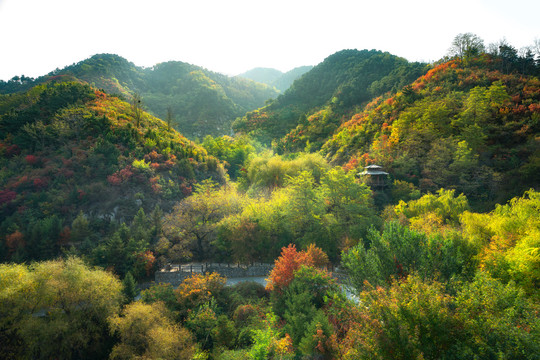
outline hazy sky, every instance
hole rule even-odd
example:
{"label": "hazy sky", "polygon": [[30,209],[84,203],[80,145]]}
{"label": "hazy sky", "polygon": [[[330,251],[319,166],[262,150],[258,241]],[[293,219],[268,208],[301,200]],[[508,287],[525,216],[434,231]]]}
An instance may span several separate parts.
{"label": "hazy sky", "polygon": [[315,65],[334,52],[344,49],[378,49],[415,61],[431,61],[439,59],[445,55],[454,37],[459,33],[472,32],[483,38],[486,44],[506,38],[508,42],[517,48],[533,44],[535,38],[540,38],[540,0],[456,0],[452,1],[416,0],[328,0],[324,1],[312,0],[151,0],[0,0],[0,79],[7,80],[16,75],[38,76],[85,59],[97,53],[116,53],[140,66],[151,66],[162,61],[177,60],[187,62],[230,75],[234,75],[256,67],[272,67],[284,71],[303,65]]}

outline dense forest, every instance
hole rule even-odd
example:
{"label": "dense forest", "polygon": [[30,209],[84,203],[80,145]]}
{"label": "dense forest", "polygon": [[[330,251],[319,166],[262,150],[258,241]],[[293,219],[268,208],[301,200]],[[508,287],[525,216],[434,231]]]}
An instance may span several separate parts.
{"label": "dense forest", "polygon": [[[475,34],[457,35],[446,57],[432,64],[415,63],[377,50],[342,50],[301,75],[278,97],[264,85],[246,81],[244,100],[234,100],[236,81],[178,61],[156,65],[153,69],[137,68],[120,57],[100,55],[39,79],[17,78],[0,85],[0,358],[11,359],[472,359],[538,359],[540,352],[540,53],[527,49],[519,51],[504,41],[486,46]],[[274,263],[265,286],[252,281],[229,285],[218,273],[192,274],[178,286],[152,282],[155,272],[172,265],[193,262]],[[207,133],[188,130],[191,140],[177,131],[176,121],[196,112]],[[362,173],[366,165],[380,164],[387,175],[382,186]],[[236,110],[216,107],[211,115],[205,101],[216,97]],[[214,116],[235,117],[234,130],[213,122]],[[198,80],[187,92],[178,90],[187,81],[180,72]],[[261,75],[277,78],[275,71],[261,71]]]}
{"label": "dense forest", "polygon": [[150,68],[142,68],[117,55],[107,54],[100,54],[67,67],[53,71],[47,75],[36,79],[18,76],[7,82],[0,82],[0,94],[25,91],[36,85],[60,79],[64,81],[83,81],[112,95],[119,95],[125,99],[129,99],[134,95],[139,95],[142,99],[145,107],[153,115],[163,119],[170,118],[174,127],[189,138],[202,137],[209,134],[216,136],[231,133],[231,124],[234,118],[263,105],[265,101],[278,95],[278,91],[273,87],[238,77],[229,77],[188,63],[173,61],[158,64]]}

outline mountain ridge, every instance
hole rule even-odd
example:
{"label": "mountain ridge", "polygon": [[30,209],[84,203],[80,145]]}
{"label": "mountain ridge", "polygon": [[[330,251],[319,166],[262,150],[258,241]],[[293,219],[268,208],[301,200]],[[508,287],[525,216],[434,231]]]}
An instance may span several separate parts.
{"label": "mountain ridge", "polygon": [[128,99],[136,93],[141,95],[143,103],[152,114],[165,119],[170,108],[180,131],[189,137],[202,137],[208,134],[214,135],[231,134],[230,124],[233,120],[247,111],[261,106],[270,98],[277,96],[278,92],[271,87],[246,79],[231,77],[194,65],[179,61],[171,61],[157,64],[148,68],[139,67],[121,56],[113,54],[97,54],[89,58],[49,73],[36,79],[24,78],[6,82],[0,82],[0,93],[12,93],[28,90],[33,86],[63,76],[69,76],[85,81],[89,84],[112,94],[119,94]]}

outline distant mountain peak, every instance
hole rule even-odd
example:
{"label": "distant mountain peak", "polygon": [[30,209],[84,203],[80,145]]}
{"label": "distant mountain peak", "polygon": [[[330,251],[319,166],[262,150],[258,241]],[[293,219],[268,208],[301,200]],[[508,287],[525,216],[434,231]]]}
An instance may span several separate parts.
{"label": "distant mountain peak", "polygon": [[313,68],[313,66],[301,66],[284,73],[277,69],[261,67],[257,67],[236,76],[245,78],[272,86],[279,90],[281,92],[283,92],[289,88],[295,80]]}

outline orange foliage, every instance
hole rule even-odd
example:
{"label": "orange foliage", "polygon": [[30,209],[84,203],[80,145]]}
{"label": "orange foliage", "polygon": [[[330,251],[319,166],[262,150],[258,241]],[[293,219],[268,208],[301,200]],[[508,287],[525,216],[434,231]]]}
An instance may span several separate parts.
{"label": "orange foliage", "polygon": [[291,244],[287,247],[282,248],[281,255],[275,262],[275,265],[268,279],[267,289],[281,291],[287,287],[291,283],[294,278],[295,272],[302,266],[307,266],[314,267],[319,266],[324,266],[328,264],[328,257],[321,249],[312,244],[308,248],[306,251],[297,251],[295,244]]}
{"label": "orange foliage", "polygon": [[178,287],[175,292],[178,303],[183,307],[190,309],[203,304],[209,302],[212,297],[223,288],[226,282],[226,278],[223,277],[216,273],[202,275],[200,274],[194,274],[190,277],[185,279]]}
{"label": "orange foliage", "polygon": [[357,157],[353,156],[354,157],[351,157],[347,164],[346,164],[342,167],[345,171],[349,172],[348,171],[354,170],[358,167],[359,161]]}
{"label": "orange foliage", "polygon": [[324,267],[328,265],[329,264],[329,260],[327,254],[321,249],[315,246],[315,244],[310,244],[305,252],[307,257],[315,267]]}
{"label": "orange foliage", "polygon": [[25,246],[24,235],[18,230],[13,233],[6,236],[6,246],[7,246],[10,253],[11,253],[15,252],[18,248],[23,247]]}
{"label": "orange foliage", "polygon": [[151,274],[155,264],[156,260],[156,259],[152,251],[148,250],[145,251],[140,253],[136,255],[137,261],[137,263],[143,266],[146,274],[147,277]]}

